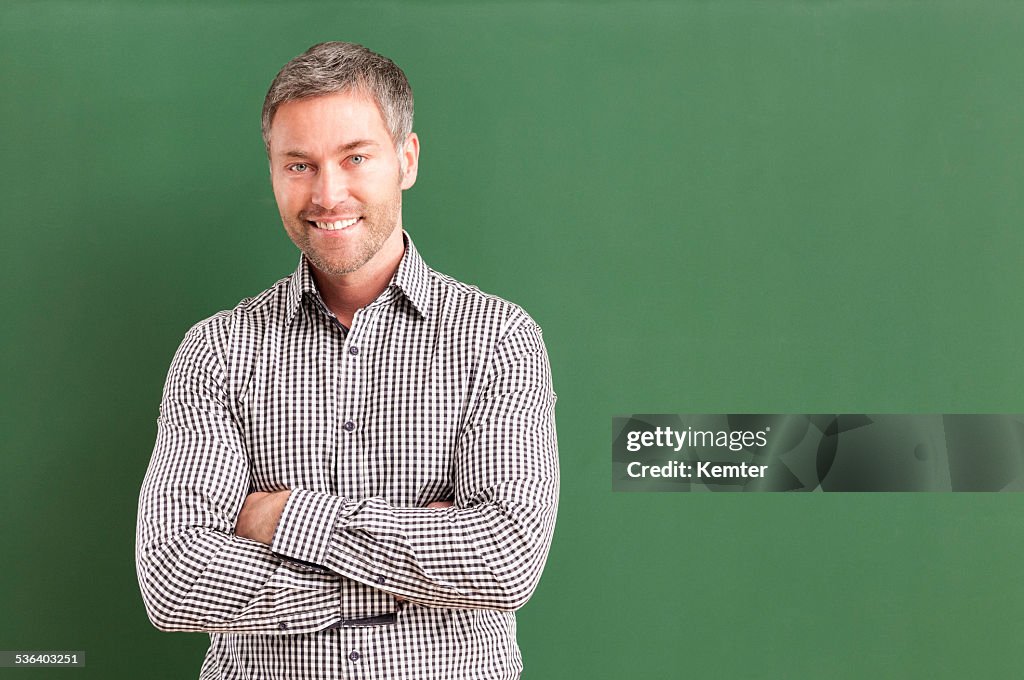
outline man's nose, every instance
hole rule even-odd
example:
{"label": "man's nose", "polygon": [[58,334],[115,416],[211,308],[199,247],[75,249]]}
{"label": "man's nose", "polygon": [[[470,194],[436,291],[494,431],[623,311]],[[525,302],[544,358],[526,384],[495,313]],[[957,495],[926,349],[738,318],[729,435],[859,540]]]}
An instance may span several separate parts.
{"label": "man's nose", "polygon": [[344,202],[348,196],[347,185],[343,171],[339,168],[328,165],[318,171],[313,188],[312,201],[323,208],[328,210],[332,209],[337,205]]}

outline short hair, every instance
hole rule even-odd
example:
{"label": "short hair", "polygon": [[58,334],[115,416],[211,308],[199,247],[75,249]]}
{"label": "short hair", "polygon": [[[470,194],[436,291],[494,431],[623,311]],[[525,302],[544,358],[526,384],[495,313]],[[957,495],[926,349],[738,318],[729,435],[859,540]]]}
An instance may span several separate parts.
{"label": "short hair", "polygon": [[375,101],[395,146],[399,150],[412,130],[413,118],[413,97],[411,88],[402,70],[389,59],[357,44],[334,41],[315,44],[305,52],[289,61],[278,73],[272,82],[265,98],[262,113],[262,136],[269,156],[270,130],[272,120],[279,106],[287,102],[331,94],[355,91],[363,92]]}

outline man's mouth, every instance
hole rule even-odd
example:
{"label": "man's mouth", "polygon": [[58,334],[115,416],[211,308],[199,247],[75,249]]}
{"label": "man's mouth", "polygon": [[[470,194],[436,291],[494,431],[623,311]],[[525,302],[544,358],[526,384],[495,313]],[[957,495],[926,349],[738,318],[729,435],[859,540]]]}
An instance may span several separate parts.
{"label": "man's mouth", "polygon": [[311,224],[317,228],[323,230],[329,230],[331,231],[344,229],[353,225],[361,219],[359,216],[347,219],[341,219],[330,221],[324,221],[306,220]]}

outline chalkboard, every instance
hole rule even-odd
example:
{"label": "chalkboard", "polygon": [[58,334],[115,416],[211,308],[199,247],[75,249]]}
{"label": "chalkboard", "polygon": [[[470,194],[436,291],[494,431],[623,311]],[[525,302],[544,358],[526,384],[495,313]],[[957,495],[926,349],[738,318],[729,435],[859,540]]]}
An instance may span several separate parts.
{"label": "chalkboard", "polygon": [[173,351],[190,325],[292,272],[298,259],[276,213],[258,127],[262,97],[280,65],[312,44],[332,38],[359,42],[396,60],[413,84],[422,150],[419,181],[404,197],[405,224],[429,265],[524,306],[544,328],[557,390],[563,489],[557,531],[542,585],[518,617],[526,678],[904,678],[1013,677],[1024,662],[1019,645],[1024,498],[1017,494],[624,494],[611,491],[611,418],[636,413],[1021,413],[1024,178],[1024,5],[993,0],[955,1],[445,2],[8,2],[0,8],[0,216],[3,290],[0,512],[4,549],[0,649],[86,650],[86,668],[65,673],[105,679],[196,677],[207,642],[203,635],[158,633],[148,625],[138,593],[133,562],[136,498],[153,442],[160,391]]}

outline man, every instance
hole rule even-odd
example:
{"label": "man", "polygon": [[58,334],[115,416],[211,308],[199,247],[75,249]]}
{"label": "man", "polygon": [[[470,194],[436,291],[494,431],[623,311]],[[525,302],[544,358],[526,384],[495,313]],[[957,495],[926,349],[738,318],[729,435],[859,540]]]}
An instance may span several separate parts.
{"label": "man", "polygon": [[208,631],[212,640],[200,678],[517,678],[521,669],[513,612],[527,601],[538,582],[552,536],[557,501],[558,473],[550,371],[539,328],[519,307],[433,271],[423,262],[401,224],[401,198],[418,176],[419,141],[412,129],[412,95],[404,74],[391,61],[360,46],[337,42],[317,45],[287,64],[272,82],[263,109],[263,129],[275,197],[285,229],[302,253],[297,271],[265,292],[192,327],[174,357],[163,393],[155,449],[141,492],[137,542],[137,571],[149,618],[161,630]]}

